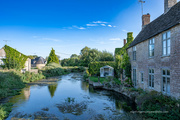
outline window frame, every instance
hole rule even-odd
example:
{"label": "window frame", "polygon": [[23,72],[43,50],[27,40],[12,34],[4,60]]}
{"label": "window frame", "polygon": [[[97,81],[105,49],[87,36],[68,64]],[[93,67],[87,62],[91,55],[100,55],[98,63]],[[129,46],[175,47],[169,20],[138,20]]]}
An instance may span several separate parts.
{"label": "window frame", "polygon": [[144,83],[144,73],[142,72],[140,72],[141,83]]}
{"label": "window frame", "polygon": [[136,46],[132,46],[134,47],[132,48],[133,50],[133,54],[132,52],[134,62],[136,59]]}
{"label": "window frame", "polygon": [[[170,30],[165,32],[162,34],[162,56],[170,56],[171,52],[171,31]],[[168,45],[168,41],[169,39],[169,43]],[[168,35],[169,32],[169,37]],[[165,42],[165,47],[164,45]],[[165,38],[164,39],[164,37],[165,37]],[[164,50],[165,50],[165,51],[164,52]],[[169,50],[169,51],[168,52],[168,50]]]}
{"label": "window frame", "polygon": [[[168,87],[167,80],[169,77],[169,83],[170,81],[169,85],[171,82],[171,70],[169,69],[162,69],[162,93],[168,95],[172,94],[171,93],[171,89],[169,92],[169,94],[167,89],[168,89],[167,85]],[[165,78],[165,82],[166,88],[165,86],[166,90],[164,92],[163,90],[163,78]],[[164,76],[163,71],[165,71],[165,75]],[[169,71],[169,75],[168,76],[167,71]],[[171,86],[169,87],[171,88]]]}
{"label": "window frame", "polygon": [[[134,68],[132,70],[133,73],[132,74],[134,87],[138,86],[137,85],[137,70],[138,69]],[[135,71],[135,72],[134,73],[134,71]]]}
{"label": "window frame", "polygon": [[[150,68],[148,69],[149,71],[148,71],[148,86],[150,89],[154,89],[155,86],[155,79],[154,78],[155,78],[155,75],[154,75],[155,71],[154,68]],[[153,73],[152,71],[154,71]],[[151,84],[150,84],[151,81]],[[150,72],[151,71],[151,72]],[[151,76],[151,77],[150,77]],[[152,76],[153,76],[153,77]],[[152,79],[153,78],[153,79]]]}
{"label": "window frame", "polygon": [[[148,54],[149,58],[153,58],[155,54],[155,38],[153,38],[149,40],[148,45]],[[153,50],[150,50],[150,46],[153,46]],[[153,51],[153,55],[152,56],[150,55],[151,51]]]}

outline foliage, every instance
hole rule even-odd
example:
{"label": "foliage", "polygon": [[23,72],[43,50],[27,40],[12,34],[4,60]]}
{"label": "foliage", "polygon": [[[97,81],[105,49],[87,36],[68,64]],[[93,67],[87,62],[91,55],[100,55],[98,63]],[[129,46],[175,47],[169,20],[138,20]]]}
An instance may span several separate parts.
{"label": "foliage", "polygon": [[19,94],[20,89],[24,88],[25,86],[24,82],[25,83],[27,83],[31,82],[45,78],[42,74],[43,73],[38,73],[38,74],[27,72],[23,74],[17,71],[11,70],[9,71],[0,71],[0,99],[5,97],[14,95]]}
{"label": "foliage", "polygon": [[17,69],[19,70],[25,67],[25,63],[28,57],[25,55],[21,53],[9,46],[5,45],[4,48],[6,54],[6,58],[4,59],[3,60],[3,61],[5,65],[3,66],[4,68],[13,69]]}
{"label": "foliage", "polygon": [[52,47],[52,49],[49,55],[48,59],[47,64],[55,62],[53,63],[55,63],[59,64],[59,60],[56,54],[55,55],[55,51]]}
{"label": "foliage", "polygon": [[116,84],[119,85],[121,84],[121,81],[115,78],[108,77],[104,78],[100,77],[99,78],[94,76],[90,76],[92,77],[89,77],[91,81],[96,82],[98,82],[98,78],[100,82],[103,83],[109,83],[111,81]]}
{"label": "foliage", "polygon": [[48,64],[44,67],[43,67],[41,71],[43,75],[47,77],[58,76],[65,74],[64,70],[59,64],[55,63],[50,63]]}
{"label": "foliage", "polygon": [[130,59],[127,53],[125,53],[122,60],[121,64],[121,68],[125,70],[125,75],[129,78],[131,78],[131,68]]}
{"label": "foliage", "polygon": [[12,109],[13,104],[9,103],[5,103],[7,104],[0,105],[0,120],[4,120],[7,116],[8,118],[8,116]]}
{"label": "foliage", "polygon": [[128,55],[126,50],[129,46],[130,45],[134,38],[133,39],[133,34],[134,33],[131,32],[127,33],[127,43],[121,48],[117,48],[115,49],[115,53],[116,69],[116,75],[117,73],[119,78],[119,73],[118,75],[119,71],[122,75],[124,69],[125,71],[125,75],[130,78],[131,76],[131,68],[130,59]]}
{"label": "foliage", "polygon": [[89,73],[88,69],[86,69],[83,74],[83,78],[85,81],[88,77],[89,79],[90,74],[89,76]]}
{"label": "foliage", "polygon": [[103,52],[96,50],[98,49],[92,49],[88,47],[84,47],[81,51],[79,56],[75,54],[72,54],[70,58],[66,59],[64,59],[61,61],[61,65],[64,66],[81,66],[88,67],[88,65],[90,62],[103,61],[114,61],[114,57],[113,54],[106,51],[101,51]]}
{"label": "foliage", "polygon": [[115,48],[115,56],[118,55],[120,55],[120,52],[122,48]]}
{"label": "foliage", "polygon": [[139,97],[138,96],[137,102],[138,110],[141,111],[159,111],[163,113],[156,113],[158,112],[150,113],[145,113],[142,115],[146,118],[151,118],[161,120],[161,119],[166,120],[172,119],[173,120],[179,120],[180,116],[180,109],[179,104],[180,106],[180,100],[176,100],[167,96],[166,96],[161,93],[154,91],[149,92],[151,93],[143,94]]}
{"label": "foliage", "polygon": [[91,75],[98,75],[99,77],[100,73],[100,68],[104,66],[108,65],[112,67],[115,67],[115,62],[109,61],[105,61],[101,62],[92,62],[90,63],[88,68],[90,76]]}

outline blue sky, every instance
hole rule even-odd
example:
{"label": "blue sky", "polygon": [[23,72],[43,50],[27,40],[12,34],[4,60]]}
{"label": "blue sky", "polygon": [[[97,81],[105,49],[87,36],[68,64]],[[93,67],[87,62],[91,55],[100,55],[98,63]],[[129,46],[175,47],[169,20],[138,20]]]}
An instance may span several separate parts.
{"label": "blue sky", "polygon": [[[114,53],[114,49],[117,47],[122,47],[123,43],[123,39],[127,37],[127,32],[133,32],[135,37],[141,29],[141,4],[138,3],[138,0],[0,0],[0,48],[6,44],[3,40],[9,40],[8,45],[27,55],[36,54],[44,57],[48,56],[50,51],[52,47],[56,50],[57,54],[61,56],[61,59],[69,57],[72,54],[79,54],[81,49],[86,46],[93,48],[96,48],[100,50],[106,50]],[[164,10],[164,0],[146,0],[146,3],[144,5],[144,13],[151,13],[151,21],[153,20],[162,14]]]}

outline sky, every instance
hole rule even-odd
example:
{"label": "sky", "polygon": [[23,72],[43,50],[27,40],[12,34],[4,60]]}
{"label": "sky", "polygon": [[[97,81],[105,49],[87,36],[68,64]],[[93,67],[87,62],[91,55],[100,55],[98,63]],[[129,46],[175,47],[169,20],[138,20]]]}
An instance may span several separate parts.
{"label": "sky", "polygon": [[[112,53],[114,53],[115,48],[123,47],[123,39],[127,39],[127,32],[133,32],[135,38],[140,31],[142,23],[141,16],[142,16],[141,5],[137,0],[0,0],[0,48],[2,48],[6,43],[4,40],[8,40],[6,45],[8,45],[16,49],[26,55],[36,55],[40,56],[45,57],[49,55],[51,49],[54,48],[56,52],[62,59],[70,57],[71,54],[79,54],[81,49],[87,46],[91,48],[95,48],[99,50],[106,50]],[[146,2],[144,5],[144,14],[150,13],[151,17],[151,21],[155,19],[159,16],[164,13],[164,0],[145,0]]]}

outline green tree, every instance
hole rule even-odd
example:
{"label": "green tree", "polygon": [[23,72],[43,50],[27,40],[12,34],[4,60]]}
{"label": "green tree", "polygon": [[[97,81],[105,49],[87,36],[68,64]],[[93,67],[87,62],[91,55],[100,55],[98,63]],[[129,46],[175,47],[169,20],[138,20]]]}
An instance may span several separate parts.
{"label": "green tree", "polygon": [[100,53],[99,61],[114,61],[114,57],[112,53],[108,52],[106,50],[101,52]]}
{"label": "green tree", "polygon": [[52,49],[49,55],[48,59],[47,64],[55,62],[53,63],[55,63],[59,64],[59,60],[56,54],[55,55],[55,51],[52,47]]}

